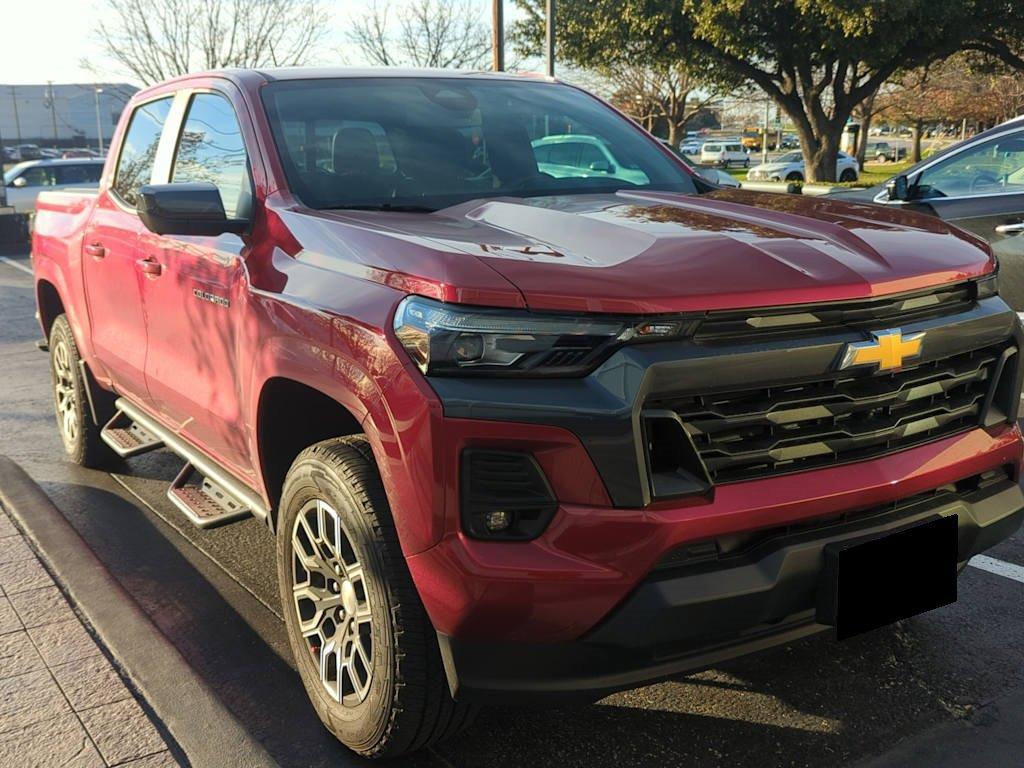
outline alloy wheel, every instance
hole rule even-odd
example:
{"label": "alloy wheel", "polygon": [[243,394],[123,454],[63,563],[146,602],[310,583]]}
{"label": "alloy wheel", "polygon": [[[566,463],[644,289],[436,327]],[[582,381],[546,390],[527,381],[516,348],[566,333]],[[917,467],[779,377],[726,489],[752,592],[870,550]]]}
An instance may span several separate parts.
{"label": "alloy wheel", "polygon": [[59,425],[65,445],[70,446],[74,445],[79,430],[77,401],[74,378],[69,347],[64,339],[59,339],[53,347],[53,359],[55,402]]}
{"label": "alloy wheel", "polygon": [[366,699],[372,679],[373,646],[370,602],[363,568],[337,511],[325,501],[317,499],[308,502],[297,515],[292,533],[293,567],[293,601],[301,635],[306,641],[311,660],[318,667],[321,683],[332,698],[345,706],[354,706]]}

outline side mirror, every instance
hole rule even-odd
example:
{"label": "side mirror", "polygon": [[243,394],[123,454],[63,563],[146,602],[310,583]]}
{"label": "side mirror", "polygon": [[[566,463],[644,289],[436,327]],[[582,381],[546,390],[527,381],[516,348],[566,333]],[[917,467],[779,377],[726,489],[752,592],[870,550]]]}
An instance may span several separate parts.
{"label": "side mirror", "polygon": [[250,223],[246,220],[227,219],[218,188],[213,184],[206,182],[145,185],[140,189],[136,208],[142,222],[152,232],[162,235],[180,235],[213,236],[225,233],[243,233]]}
{"label": "side mirror", "polygon": [[906,201],[910,199],[910,187],[908,177],[901,174],[889,180],[886,187],[889,200],[893,200]]}
{"label": "side mirror", "polygon": [[12,181],[11,186],[17,188],[22,188],[27,186],[27,180],[24,176],[20,176]]}
{"label": "side mirror", "polygon": [[589,167],[589,170],[606,173],[612,173],[615,169],[613,165],[607,161],[603,160],[599,160],[591,163]]}

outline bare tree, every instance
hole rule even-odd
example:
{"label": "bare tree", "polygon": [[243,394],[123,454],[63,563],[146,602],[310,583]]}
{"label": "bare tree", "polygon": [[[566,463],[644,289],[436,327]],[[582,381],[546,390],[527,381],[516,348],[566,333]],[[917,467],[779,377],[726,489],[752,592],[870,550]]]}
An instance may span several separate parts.
{"label": "bare tree", "polygon": [[454,69],[466,68],[478,69],[487,67],[491,49],[490,29],[471,0],[410,0],[394,13],[388,3],[374,3],[367,12],[355,20],[349,33],[349,39],[371,64],[385,66],[409,66]]}
{"label": "bare tree", "polygon": [[95,32],[106,53],[116,64],[146,84],[199,70],[236,67],[288,66],[305,64],[323,38],[328,18],[323,0],[105,0],[107,11],[98,15],[101,20]]}
{"label": "bare tree", "polygon": [[715,104],[723,95],[720,89],[711,86],[683,63],[659,64],[652,65],[631,64],[609,69],[603,73],[613,88],[612,103],[650,130],[660,124],[665,126],[669,143],[677,149],[686,124],[702,110]]}

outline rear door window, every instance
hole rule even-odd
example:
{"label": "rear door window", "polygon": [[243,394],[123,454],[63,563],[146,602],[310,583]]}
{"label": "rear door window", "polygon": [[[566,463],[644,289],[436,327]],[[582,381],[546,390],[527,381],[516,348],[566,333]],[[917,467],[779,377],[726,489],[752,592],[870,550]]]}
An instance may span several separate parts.
{"label": "rear door window", "polygon": [[227,218],[247,218],[251,212],[252,190],[245,147],[239,124],[230,102],[223,96],[212,93],[198,93],[192,98],[178,144],[172,175],[172,183],[209,182],[218,187]]}
{"label": "rear door window", "polygon": [[82,164],[73,164],[56,166],[57,174],[57,183],[60,185],[93,184],[98,182],[102,173],[102,165],[97,163],[84,163]]}
{"label": "rear door window", "polygon": [[157,150],[162,132],[174,97],[167,97],[141,105],[135,109],[123,142],[114,178],[113,191],[123,202],[132,207],[137,203],[139,189],[151,181]]}
{"label": "rear door window", "polygon": [[55,168],[52,166],[33,166],[22,172],[19,178],[24,179],[26,187],[39,187],[54,186],[58,183],[56,177]]}

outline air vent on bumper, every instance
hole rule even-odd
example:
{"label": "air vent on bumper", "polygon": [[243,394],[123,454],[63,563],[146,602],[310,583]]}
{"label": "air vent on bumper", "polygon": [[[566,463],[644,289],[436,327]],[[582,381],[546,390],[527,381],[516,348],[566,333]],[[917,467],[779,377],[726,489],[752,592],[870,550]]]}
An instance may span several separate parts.
{"label": "air vent on bumper", "polygon": [[519,452],[479,449],[467,449],[462,453],[461,480],[461,509],[463,530],[473,538],[493,540],[530,540],[540,535],[550,522],[557,508],[557,501],[540,467],[531,455]]}

